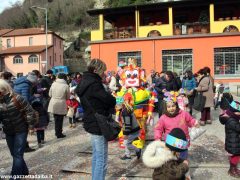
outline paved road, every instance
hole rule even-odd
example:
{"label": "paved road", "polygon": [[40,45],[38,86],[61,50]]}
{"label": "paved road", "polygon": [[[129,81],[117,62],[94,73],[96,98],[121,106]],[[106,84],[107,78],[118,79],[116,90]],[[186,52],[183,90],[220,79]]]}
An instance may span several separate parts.
{"label": "paved road", "polygon": [[[82,173],[77,173],[63,172],[62,169],[74,160],[79,157],[79,151],[88,146],[90,146],[90,137],[84,131],[80,122],[75,130],[68,128],[67,118],[64,123],[64,130],[67,137],[63,139],[55,139],[54,132],[53,122],[51,122],[46,133],[46,140],[47,142],[43,148],[38,149],[34,152],[25,154],[25,158],[30,170],[30,174],[34,174],[53,175],[53,179],[90,179],[90,175]],[[228,168],[227,155],[224,149],[224,126],[221,125],[218,120],[218,111],[212,111],[213,119],[213,124],[205,126],[206,132],[192,143],[190,151],[191,163],[191,169],[192,179],[203,180],[209,179],[214,180],[218,180],[235,179],[228,177],[227,172]],[[7,174],[10,172],[11,162],[11,157],[7,148],[5,140],[0,140],[0,174]],[[37,149],[36,136],[30,136],[29,138],[30,145]],[[119,154],[115,155],[113,152],[114,162],[123,163],[123,162],[119,160]],[[151,175],[151,170],[144,168],[145,174]],[[149,175],[149,178],[132,177],[127,179],[151,179]],[[195,113],[195,117],[199,120],[199,113]],[[108,179],[119,179],[110,176]]]}

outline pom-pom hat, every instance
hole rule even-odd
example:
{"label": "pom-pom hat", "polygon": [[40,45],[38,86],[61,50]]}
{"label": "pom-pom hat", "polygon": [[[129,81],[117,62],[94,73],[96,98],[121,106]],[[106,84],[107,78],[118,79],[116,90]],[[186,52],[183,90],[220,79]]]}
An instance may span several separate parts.
{"label": "pom-pom hat", "polygon": [[188,141],[186,140],[186,136],[183,130],[179,128],[175,128],[167,135],[166,140],[165,142],[167,147],[172,151],[177,152],[181,152],[187,150],[188,145]]}

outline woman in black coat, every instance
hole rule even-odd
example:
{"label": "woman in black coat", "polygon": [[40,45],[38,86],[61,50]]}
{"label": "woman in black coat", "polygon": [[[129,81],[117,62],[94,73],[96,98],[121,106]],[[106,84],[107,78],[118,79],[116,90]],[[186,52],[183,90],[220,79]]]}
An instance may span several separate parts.
{"label": "woman in black coat", "polygon": [[111,109],[115,107],[116,101],[114,97],[108,92],[104,88],[102,82],[102,78],[106,69],[106,64],[102,61],[98,59],[92,59],[88,67],[88,71],[83,73],[82,79],[80,83],[77,87],[75,91],[79,97],[84,110],[83,122],[83,126],[86,131],[91,134],[92,147],[93,151],[92,158],[92,180],[104,180],[106,175],[107,167],[108,149],[108,145],[107,141],[102,134],[100,128],[94,115],[94,111],[104,115],[108,116]]}

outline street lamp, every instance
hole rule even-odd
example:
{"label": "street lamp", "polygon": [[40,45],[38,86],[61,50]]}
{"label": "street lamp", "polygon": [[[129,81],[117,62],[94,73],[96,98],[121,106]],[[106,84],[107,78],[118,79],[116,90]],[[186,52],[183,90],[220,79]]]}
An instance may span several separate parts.
{"label": "street lamp", "polygon": [[48,69],[48,34],[47,19],[47,15],[48,11],[47,13],[47,8],[46,8],[35,6],[30,7],[33,9],[38,9],[45,10],[45,27],[46,41],[46,54],[45,52],[46,56],[45,60],[46,61],[42,62],[46,64],[46,72]]}

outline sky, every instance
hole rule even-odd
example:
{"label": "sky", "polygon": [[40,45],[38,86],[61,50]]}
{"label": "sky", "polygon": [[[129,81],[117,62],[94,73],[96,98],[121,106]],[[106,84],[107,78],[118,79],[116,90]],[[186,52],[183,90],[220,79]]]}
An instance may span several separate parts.
{"label": "sky", "polygon": [[11,5],[16,3],[18,1],[23,2],[23,0],[0,0],[0,13],[5,9],[9,7],[11,7]]}

